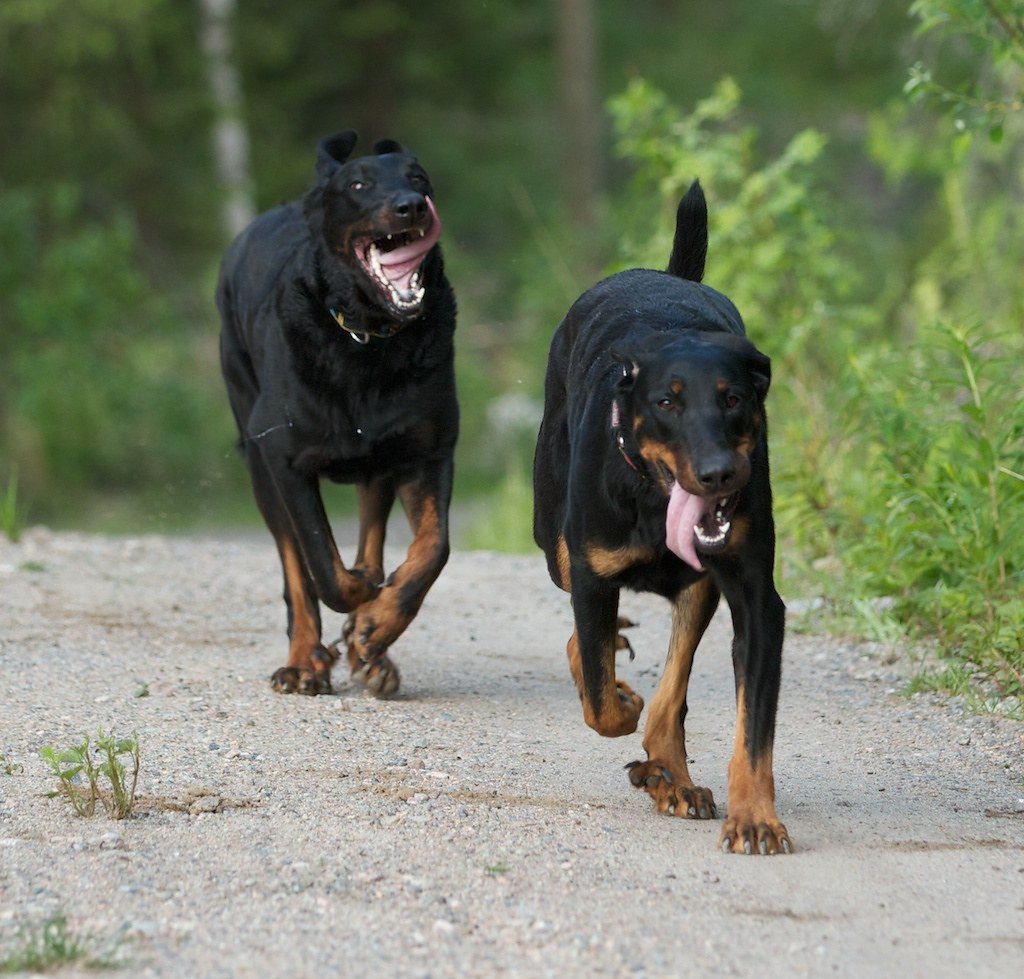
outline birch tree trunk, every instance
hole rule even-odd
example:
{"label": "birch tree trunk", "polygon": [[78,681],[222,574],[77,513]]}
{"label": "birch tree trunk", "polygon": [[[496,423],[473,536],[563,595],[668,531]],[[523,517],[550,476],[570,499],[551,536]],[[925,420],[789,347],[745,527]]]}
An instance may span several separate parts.
{"label": "birch tree trunk", "polygon": [[201,43],[206,65],[215,118],[211,133],[215,163],[224,194],[222,209],[222,222],[226,238],[230,241],[252,220],[256,212],[250,171],[248,131],[244,120],[242,90],[237,65],[235,61],[232,31],[236,0],[198,0],[201,14]]}
{"label": "birch tree trunk", "polygon": [[597,47],[593,0],[558,0],[558,31],[559,95],[562,125],[563,155],[562,171],[566,197],[571,219],[579,228],[592,227],[596,218],[596,204],[603,190],[604,172],[602,149],[602,120],[597,77]]}

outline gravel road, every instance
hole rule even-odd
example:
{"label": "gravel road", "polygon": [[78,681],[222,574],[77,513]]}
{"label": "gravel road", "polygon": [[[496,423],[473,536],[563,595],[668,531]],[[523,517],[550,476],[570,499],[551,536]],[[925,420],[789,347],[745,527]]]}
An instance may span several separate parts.
{"label": "gravel road", "polygon": [[[337,677],[335,695],[313,698],[275,695],[266,680],[285,655],[279,571],[270,536],[241,539],[88,536],[31,530],[18,545],[0,542],[0,960],[56,913],[97,951],[114,946],[127,964],[118,974],[161,977],[488,976],[1024,976],[1024,795],[1021,726],[993,717],[971,717],[934,697],[898,697],[899,675],[876,650],[791,631],[787,643],[775,759],[779,810],[798,852],[770,858],[723,855],[716,846],[720,825],[658,816],[644,795],[630,787],[622,766],[642,754],[639,735],[606,741],[585,727],[563,654],[571,623],[567,599],[548,582],[541,558],[457,552],[394,654],[404,680],[398,699],[377,702]],[[126,821],[78,817],[46,793],[54,784],[37,752],[44,745],[67,747],[98,727],[138,735],[143,749],[138,813]],[[687,720],[692,771],[723,805],[733,719],[728,623],[720,612],[697,656]],[[667,643],[668,607],[651,596],[625,596],[622,611],[641,624],[631,633],[638,657],[619,671],[649,702]],[[327,616],[329,639],[340,631],[341,616]]]}

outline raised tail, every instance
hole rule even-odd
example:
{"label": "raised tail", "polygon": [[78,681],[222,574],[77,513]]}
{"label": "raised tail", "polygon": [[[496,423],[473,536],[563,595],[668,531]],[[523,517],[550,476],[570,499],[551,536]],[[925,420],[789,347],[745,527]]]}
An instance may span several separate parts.
{"label": "raised tail", "polygon": [[668,273],[683,279],[699,282],[703,279],[707,247],[707,203],[699,182],[695,180],[678,205],[673,246],[667,269]]}

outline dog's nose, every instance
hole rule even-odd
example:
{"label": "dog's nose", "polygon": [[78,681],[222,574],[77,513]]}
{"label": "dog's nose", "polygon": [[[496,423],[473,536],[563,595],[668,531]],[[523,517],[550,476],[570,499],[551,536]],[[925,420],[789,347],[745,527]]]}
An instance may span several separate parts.
{"label": "dog's nose", "polygon": [[725,457],[709,460],[697,471],[696,476],[701,485],[709,494],[720,495],[730,493],[735,485],[737,474],[736,468],[731,458]]}
{"label": "dog's nose", "polygon": [[427,214],[427,207],[426,200],[423,195],[412,192],[408,192],[399,195],[394,201],[392,207],[394,214],[399,217],[407,219],[412,222],[422,219]]}

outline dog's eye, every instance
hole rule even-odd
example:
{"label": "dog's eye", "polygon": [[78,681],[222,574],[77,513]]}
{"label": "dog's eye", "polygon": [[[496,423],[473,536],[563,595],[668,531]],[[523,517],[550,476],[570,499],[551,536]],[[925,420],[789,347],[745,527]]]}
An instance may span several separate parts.
{"label": "dog's eye", "polygon": [[663,411],[670,411],[674,409],[676,405],[675,400],[669,397],[662,397],[656,401],[656,406]]}
{"label": "dog's eye", "polygon": [[725,406],[729,409],[736,409],[742,404],[742,400],[741,396],[733,392],[729,392],[725,397]]}
{"label": "dog's eye", "polygon": [[353,191],[359,191],[363,189],[365,185],[362,181],[354,180],[349,183],[349,189]]}

